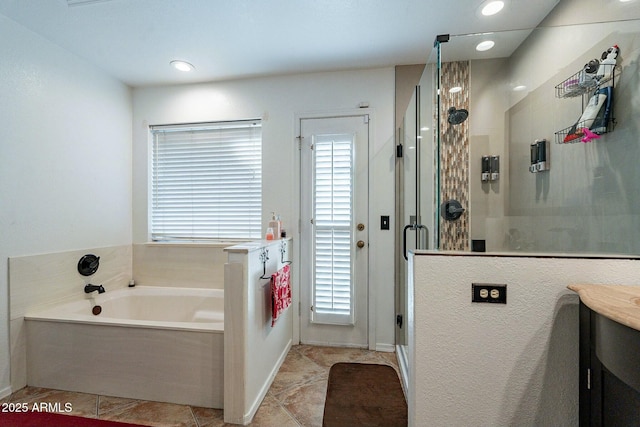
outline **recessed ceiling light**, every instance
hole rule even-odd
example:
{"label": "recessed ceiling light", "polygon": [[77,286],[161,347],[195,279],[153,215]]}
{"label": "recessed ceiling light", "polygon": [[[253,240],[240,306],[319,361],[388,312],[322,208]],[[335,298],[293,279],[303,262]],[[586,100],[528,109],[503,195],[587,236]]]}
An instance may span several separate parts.
{"label": "recessed ceiling light", "polygon": [[193,65],[185,61],[179,60],[174,60],[169,63],[173,66],[173,67],[180,71],[187,72],[193,71],[195,68]]}
{"label": "recessed ceiling light", "polygon": [[457,87],[451,87],[453,88],[449,89],[449,93],[457,93],[462,91],[462,88],[459,86],[455,86]]}
{"label": "recessed ceiling light", "polygon": [[495,43],[494,41],[490,40],[486,40],[481,42],[476,46],[476,50],[479,51],[485,51],[489,50],[494,47]]}
{"label": "recessed ceiling light", "polygon": [[504,1],[497,0],[499,1],[491,1],[486,4],[482,9],[481,11],[482,15],[486,16],[490,16],[496,14],[502,10],[504,6]]}
{"label": "recessed ceiling light", "polygon": [[518,85],[513,88],[513,91],[524,91],[526,88],[526,86],[524,85]]}

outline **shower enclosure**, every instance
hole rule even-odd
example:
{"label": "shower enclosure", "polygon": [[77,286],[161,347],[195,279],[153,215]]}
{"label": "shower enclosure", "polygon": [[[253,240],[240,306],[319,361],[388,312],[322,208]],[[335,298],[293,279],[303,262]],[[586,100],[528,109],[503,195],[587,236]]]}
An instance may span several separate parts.
{"label": "shower enclosure", "polygon": [[[397,119],[396,176],[396,342],[401,368],[406,362],[408,296],[406,285],[409,278],[407,251],[418,249],[465,251],[634,255],[640,254],[640,169],[636,166],[640,153],[640,101],[640,16],[640,10],[621,3],[603,9],[598,15],[601,22],[561,25],[561,18],[534,29],[438,37],[420,78],[416,78],[411,99],[401,100],[406,107],[403,117]],[[597,128],[598,135],[587,140],[579,138],[568,141],[567,130],[577,125],[595,91],[601,91],[609,87],[607,94],[611,99],[608,123]],[[575,78],[593,58],[599,57],[612,46],[619,46],[620,53],[610,78],[585,87],[575,96],[567,96]],[[499,50],[489,56],[475,49],[476,45],[490,38]]]}

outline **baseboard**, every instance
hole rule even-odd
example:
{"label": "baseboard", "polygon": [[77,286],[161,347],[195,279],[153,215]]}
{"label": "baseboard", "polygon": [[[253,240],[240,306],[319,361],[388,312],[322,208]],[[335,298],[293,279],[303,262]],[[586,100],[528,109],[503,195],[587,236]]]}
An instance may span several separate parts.
{"label": "baseboard", "polygon": [[290,339],[286,345],[284,350],[279,357],[267,380],[263,385],[257,397],[249,409],[249,410],[243,417],[243,425],[246,425],[250,423],[255,415],[272,384],[280,368],[284,362],[287,356],[292,345],[292,340]]}
{"label": "baseboard", "polygon": [[397,345],[396,350],[398,363],[398,367],[400,372],[401,381],[405,397],[408,402],[408,382],[409,378],[408,355],[406,351],[406,347],[404,346]]}
{"label": "baseboard", "polygon": [[326,347],[350,348],[368,349],[368,345],[361,345],[345,343],[339,343],[320,341],[306,341],[299,344]]}
{"label": "baseboard", "polygon": [[8,386],[1,390],[0,391],[0,399],[2,399],[12,394],[12,390],[11,386]]}
{"label": "baseboard", "polygon": [[375,351],[386,352],[395,352],[395,345],[391,344],[381,343],[376,343],[375,350]]}

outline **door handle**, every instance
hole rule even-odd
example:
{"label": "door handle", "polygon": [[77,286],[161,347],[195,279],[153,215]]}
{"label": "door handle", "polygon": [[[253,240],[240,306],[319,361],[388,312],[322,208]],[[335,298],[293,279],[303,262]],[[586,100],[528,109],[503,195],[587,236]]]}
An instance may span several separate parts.
{"label": "door handle", "polygon": [[413,223],[415,224],[406,225],[404,228],[403,233],[403,253],[404,259],[408,261],[407,250],[407,232],[409,229],[413,230],[426,229],[428,234],[428,229],[425,225],[417,224]]}
{"label": "door handle", "polygon": [[363,240],[359,240],[356,245],[357,245],[358,248],[363,248],[365,246],[365,242]]}

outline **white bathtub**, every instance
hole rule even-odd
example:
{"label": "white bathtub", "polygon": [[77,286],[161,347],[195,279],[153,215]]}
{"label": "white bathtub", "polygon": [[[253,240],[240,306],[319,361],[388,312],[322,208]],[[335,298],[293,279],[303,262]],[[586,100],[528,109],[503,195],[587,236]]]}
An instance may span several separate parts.
{"label": "white bathtub", "polygon": [[[138,399],[169,402],[204,407],[223,408],[223,352],[224,308],[223,290],[138,286],[104,292],[81,301],[72,302],[25,315],[27,334],[27,385]],[[91,314],[95,305],[102,307],[99,315]]]}

